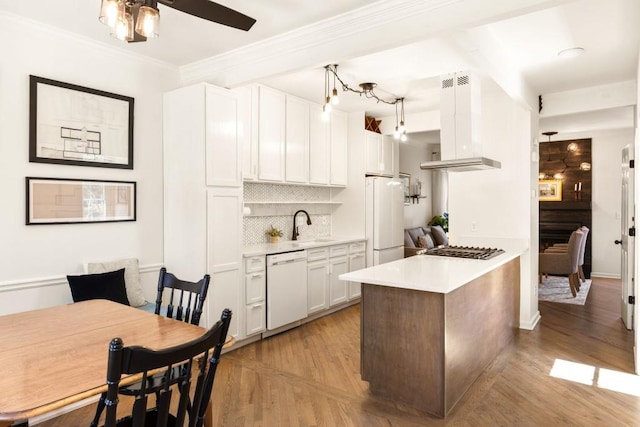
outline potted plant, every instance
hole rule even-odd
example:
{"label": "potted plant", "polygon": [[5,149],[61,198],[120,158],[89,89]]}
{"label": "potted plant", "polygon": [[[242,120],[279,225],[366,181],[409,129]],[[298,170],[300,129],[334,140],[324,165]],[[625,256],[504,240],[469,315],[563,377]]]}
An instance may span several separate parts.
{"label": "potted plant", "polygon": [[279,238],[283,236],[283,233],[281,229],[275,228],[272,224],[271,226],[266,232],[266,233],[270,238],[270,242],[273,243],[278,243],[279,239]]}
{"label": "potted plant", "polygon": [[437,225],[442,227],[446,234],[447,231],[448,233],[448,214],[446,211],[442,216],[438,215],[434,216],[429,222],[428,225]]}

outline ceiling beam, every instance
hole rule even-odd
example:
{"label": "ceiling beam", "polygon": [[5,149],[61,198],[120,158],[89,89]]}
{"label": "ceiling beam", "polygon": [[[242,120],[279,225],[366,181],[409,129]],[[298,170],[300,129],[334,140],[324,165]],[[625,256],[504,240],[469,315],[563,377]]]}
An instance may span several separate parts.
{"label": "ceiling beam", "polygon": [[386,0],[377,2],[344,14],[270,38],[235,50],[180,67],[181,82],[186,85],[204,81],[226,87],[234,87],[273,76],[321,66],[328,63],[334,63],[424,40],[450,31],[464,29],[556,6],[574,0],[478,0],[473,2],[462,0]]}

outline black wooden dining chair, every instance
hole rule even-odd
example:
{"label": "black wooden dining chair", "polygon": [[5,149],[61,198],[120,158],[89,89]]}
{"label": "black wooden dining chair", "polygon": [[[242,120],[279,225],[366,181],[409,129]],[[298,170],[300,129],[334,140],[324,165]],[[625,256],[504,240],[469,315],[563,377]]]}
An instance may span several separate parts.
{"label": "black wooden dining chair", "polygon": [[[105,427],[153,427],[180,426],[199,427],[203,425],[207,407],[211,394],[216,370],[227,334],[232,315],[230,309],[224,309],[219,321],[201,337],[180,345],[160,350],[153,350],[137,346],[125,347],[121,338],[114,338],[109,346],[107,373],[107,387]],[[141,388],[135,398],[131,415],[116,421],[116,412],[118,404],[118,395],[122,389],[119,385],[122,374],[142,374]],[[163,368],[165,379],[160,390],[146,386],[149,371]],[[156,406],[147,410],[148,398],[149,394],[156,394]],[[176,394],[177,408],[171,414],[170,407],[173,394]],[[178,376],[172,375],[174,365],[182,367]],[[194,367],[198,370],[194,385],[191,371]],[[189,397],[193,388],[193,398]]]}
{"label": "black wooden dining chair", "polygon": [[[179,279],[173,274],[167,272],[166,267],[161,267],[159,275],[154,313],[196,325],[199,325],[210,282],[210,276],[206,273],[203,278],[197,282],[190,282]],[[89,427],[97,427],[105,405],[106,393],[103,393],[98,402],[95,415]],[[148,377],[146,387],[159,390],[164,381],[162,373]],[[121,394],[137,396],[142,384],[136,383],[131,385],[122,387]],[[173,368],[175,374],[179,374],[179,366]],[[164,294],[165,289],[169,290],[168,295]]]}

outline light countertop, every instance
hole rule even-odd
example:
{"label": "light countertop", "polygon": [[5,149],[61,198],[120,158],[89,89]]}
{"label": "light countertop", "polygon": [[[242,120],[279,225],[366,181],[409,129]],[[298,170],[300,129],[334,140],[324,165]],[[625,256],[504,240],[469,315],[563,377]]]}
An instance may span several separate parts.
{"label": "light countertop", "polygon": [[314,239],[293,241],[289,240],[282,240],[278,243],[264,243],[245,246],[243,250],[243,256],[246,257],[258,256],[292,251],[309,249],[319,247],[351,243],[367,240],[363,237],[330,236],[332,237],[319,237]]}
{"label": "light countertop", "polygon": [[490,247],[504,249],[504,253],[487,260],[479,260],[427,255],[418,255],[340,275],[338,279],[414,290],[441,293],[448,293],[514,259],[528,250],[528,243],[522,239],[479,239],[463,239],[451,244]]}

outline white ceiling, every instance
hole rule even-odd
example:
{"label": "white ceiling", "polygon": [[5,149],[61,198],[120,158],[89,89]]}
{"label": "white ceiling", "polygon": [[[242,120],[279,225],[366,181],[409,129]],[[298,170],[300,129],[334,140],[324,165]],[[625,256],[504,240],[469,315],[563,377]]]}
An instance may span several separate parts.
{"label": "white ceiling", "polygon": [[[371,54],[339,61],[339,72],[344,81],[354,87],[365,81],[378,83],[378,94],[386,98],[406,97],[406,113],[438,108],[439,75],[469,68],[481,68],[488,63],[496,70],[519,74],[535,95],[627,80],[635,80],[640,38],[640,0],[558,0],[538,1],[508,0],[523,5],[518,13],[486,19],[477,25],[439,32],[432,37],[391,49],[377,51],[372,45],[365,50]],[[307,26],[337,21],[347,13],[359,8],[372,8],[383,3],[364,0],[324,0],[320,2],[289,0],[252,1],[220,0],[222,4],[255,18],[257,22],[248,33],[200,19],[160,5],[161,21],[160,37],[143,43],[123,43],[109,36],[108,29],[96,20],[101,0],[0,0],[0,9],[33,20],[93,39],[106,44],[178,66],[183,66],[246,47],[272,37]],[[262,83],[311,100],[322,102],[324,74],[322,66],[295,70],[259,79]],[[346,110],[364,110],[376,116],[394,115],[393,107],[362,99],[354,94],[343,94],[340,108]],[[576,46],[586,50],[582,56],[572,59],[558,58],[557,51]],[[476,0],[490,10],[495,10],[499,0]],[[400,0],[386,0],[390,4],[408,4]],[[448,2],[468,5],[460,0]],[[538,7],[525,7],[536,2]]]}

